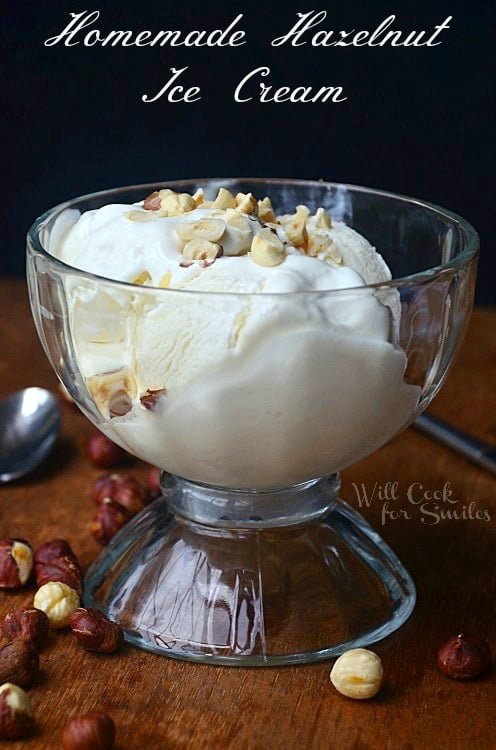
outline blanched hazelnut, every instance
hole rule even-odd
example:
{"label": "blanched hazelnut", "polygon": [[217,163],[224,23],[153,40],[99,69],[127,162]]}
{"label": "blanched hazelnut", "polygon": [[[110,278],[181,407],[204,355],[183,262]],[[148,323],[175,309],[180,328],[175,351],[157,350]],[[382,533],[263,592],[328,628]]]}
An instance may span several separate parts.
{"label": "blanched hazelnut", "polygon": [[102,712],[90,712],[82,716],[73,718],[68,721],[64,727],[61,739],[64,750],[109,750],[114,746],[115,732],[115,725],[111,718]]}
{"label": "blanched hazelnut", "polygon": [[22,640],[16,640],[5,645],[0,651],[0,683],[11,682],[23,687],[28,686],[32,683],[38,674],[39,668],[39,658],[37,650],[32,643]]}
{"label": "blanched hazelnut", "polygon": [[4,619],[2,626],[2,632],[9,641],[19,640],[17,639],[28,641],[38,650],[42,648],[46,642],[48,636],[49,624],[49,620],[45,613],[38,609],[34,608],[19,608],[8,613]]}
{"label": "blanched hazelnut", "polygon": [[336,661],[330,673],[331,682],[338,691],[347,697],[355,699],[367,699],[376,695],[382,686],[383,672],[382,663],[379,657],[373,652],[363,648],[356,648],[343,653]]}
{"label": "blanched hazelnut", "polygon": [[33,565],[33,555],[31,547],[25,540],[19,539],[4,539],[0,541],[0,588],[17,588],[25,585],[30,577]]}
{"label": "blanched hazelnut", "polygon": [[55,629],[62,629],[69,625],[70,617],[75,610],[79,607],[80,601],[78,593],[65,583],[55,582],[48,582],[39,588],[34,597],[34,606],[47,614],[51,627]]}
{"label": "blanched hazelnut", "polygon": [[17,739],[26,737],[32,730],[34,726],[34,721],[32,707],[29,697],[23,689],[17,685],[9,682],[0,685],[0,739]]}
{"label": "blanched hazelnut", "polygon": [[70,626],[77,639],[85,650],[103,653],[112,653],[118,650],[122,645],[124,639],[122,630],[118,624],[110,620],[97,609],[89,607],[90,608],[79,608],[71,615],[70,622]]}

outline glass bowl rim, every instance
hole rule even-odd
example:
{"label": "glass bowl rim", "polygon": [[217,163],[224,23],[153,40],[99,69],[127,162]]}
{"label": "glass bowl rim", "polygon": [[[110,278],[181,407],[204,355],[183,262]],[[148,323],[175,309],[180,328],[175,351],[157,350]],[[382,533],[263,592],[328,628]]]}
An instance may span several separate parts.
{"label": "glass bowl rim", "polygon": [[[456,213],[427,201],[397,193],[348,183],[317,180],[265,177],[207,177],[133,184],[100,190],[71,198],[50,208],[35,219],[27,233],[27,237],[37,252],[44,256],[55,268],[59,267],[61,271],[99,282],[135,290],[206,296],[264,297],[277,297],[355,293],[388,288],[395,289],[408,285],[421,284],[444,275],[453,273],[468,265],[477,255],[479,250],[479,236],[473,225]],[[118,193],[124,193],[139,190],[145,192],[167,187],[171,188],[216,183],[227,184],[231,182],[281,184],[298,187],[315,187],[335,189],[343,188],[350,191],[372,194],[395,199],[415,205],[448,219],[466,234],[466,247],[451,260],[412,274],[370,284],[341,288],[279,292],[238,292],[166,288],[154,286],[146,286],[98,275],[70,265],[48,252],[41,243],[38,230],[43,222],[52,215],[67,209],[75,202],[96,199]]]}

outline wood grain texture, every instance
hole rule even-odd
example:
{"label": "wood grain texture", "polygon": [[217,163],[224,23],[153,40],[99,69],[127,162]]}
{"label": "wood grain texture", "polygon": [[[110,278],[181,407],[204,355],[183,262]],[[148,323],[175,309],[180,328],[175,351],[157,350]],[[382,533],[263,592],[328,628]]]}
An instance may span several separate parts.
{"label": "wood grain texture", "polygon": [[[464,629],[488,637],[495,654],[496,550],[496,478],[410,429],[344,474],[342,497],[359,510],[355,485],[364,485],[369,495],[375,487],[398,481],[397,499],[390,502],[389,509],[404,510],[413,517],[383,520],[383,500],[377,497],[362,512],[387,540],[414,577],[418,590],[418,604],[412,617],[400,631],[374,647],[383,659],[387,681],[379,696],[369,702],[353,702],[337,694],[329,683],[330,662],[304,667],[254,669],[226,668],[182,663],[126,647],[120,655],[104,656],[83,653],[70,633],[53,633],[42,655],[42,675],[30,692],[38,724],[37,734],[29,740],[9,743],[12,748],[60,748],[60,732],[68,716],[101,707],[115,719],[119,750],[178,748],[252,750],[305,748],[351,750],[471,750],[490,750],[496,747],[494,736],[496,687],[496,673],[469,684],[459,684],[441,675],[434,666],[437,649],[444,640]],[[36,473],[14,484],[0,487],[0,535],[26,537],[34,547],[53,537],[67,537],[85,568],[100,549],[87,532],[94,508],[88,496],[92,480],[100,473],[85,459],[84,444],[93,428],[75,408],[64,404],[62,435],[49,461]],[[480,309],[474,313],[460,357],[432,406],[432,412],[496,444],[496,309]],[[23,282],[0,280],[0,398],[27,385],[40,385],[56,390],[55,378],[37,340],[30,314]],[[437,522],[407,500],[412,483],[422,483],[424,491],[441,489],[450,481],[456,511],[488,510],[491,520],[449,519]],[[0,615],[32,601],[33,587],[14,593],[0,593]],[[131,471],[144,478],[148,467],[136,462]]]}

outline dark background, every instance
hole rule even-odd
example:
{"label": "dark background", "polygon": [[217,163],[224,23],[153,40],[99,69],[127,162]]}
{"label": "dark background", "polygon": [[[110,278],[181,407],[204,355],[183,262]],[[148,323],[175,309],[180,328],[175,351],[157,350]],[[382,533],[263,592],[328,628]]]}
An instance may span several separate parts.
{"label": "dark background", "polygon": [[[477,295],[478,303],[496,303],[496,294],[490,271],[496,271],[494,233],[494,35],[493,2],[354,2],[279,4],[182,3],[119,1],[21,3],[9,1],[3,16],[4,81],[2,94],[7,193],[5,197],[0,272],[21,275],[24,271],[24,235],[33,219],[47,208],[69,197],[118,185],[192,177],[223,176],[268,176],[318,178],[364,185],[415,196],[449,208],[471,221],[480,232],[482,248]],[[114,29],[139,30],[225,28],[239,12],[245,15],[238,27],[247,31],[247,44],[236,48],[132,47],[44,47],[44,40],[57,34],[70,22],[69,12],[100,10],[100,18],[92,27],[106,33]],[[269,41],[287,32],[297,19],[296,11],[327,10],[329,16],[314,30],[373,29],[389,14],[396,14],[395,29],[431,30],[451,14],[451,28],[440,35],[441,46],[429,48],[331,48],[305,46],[272,48]],[[235,103],[233,95],[237,84],[251,69],[263,65],[271,67],[271,76],[260,80],[273,86],[342,85],[348,100],[343,103]],[[192,104],[142,103],[141,95],[154,96],[170,76],[170,67],[187,67],[182,83],[202,86],[202,101]]]}

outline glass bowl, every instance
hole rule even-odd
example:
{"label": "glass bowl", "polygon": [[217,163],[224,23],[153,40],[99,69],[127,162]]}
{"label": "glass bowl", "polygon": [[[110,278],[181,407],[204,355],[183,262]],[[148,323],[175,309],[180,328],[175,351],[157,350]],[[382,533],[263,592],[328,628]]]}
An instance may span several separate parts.
{"label": "glass bowl", "polygon": [[[119,622],[131,643],[172,657],[225,664],[260,665],[306,662],[332,657],[349,648],[367,645],[391,633],[407,619],[415,603],[414,582],[393,553],[362,517],[337,498],[340,470],[365,457],[406,427],[429,403],[441,385],[462,338],[472,306],[478,244],[476,231],[457,215],[421,201],[354,186],[294,180],[209,179],[127,187],[77,198],[47,212],[35,222],[28,235],[27,270],[32,311],[39,335],[51,365],[81,410],[102,432],[131,453],[162,469],[162,496],[124,527],[91,567],[85,582],[85,601]],[[385,258],[394,278],[389,282],[345,289],[262,293],[180,290],[120,282],[75,269],[50,255],[68,225],[81,213],[112,203],[135,203],[161,187],[192,193],[202,186],[207,199],[215,197],[219,187],[271,197],[276,214],[292,213],[298,204],[326,208],[334,221],[343,221],[365,236]]]}

